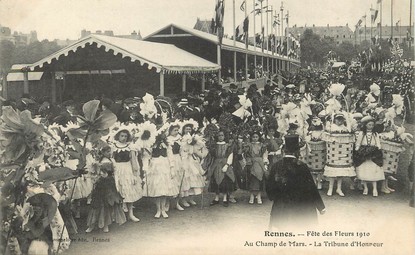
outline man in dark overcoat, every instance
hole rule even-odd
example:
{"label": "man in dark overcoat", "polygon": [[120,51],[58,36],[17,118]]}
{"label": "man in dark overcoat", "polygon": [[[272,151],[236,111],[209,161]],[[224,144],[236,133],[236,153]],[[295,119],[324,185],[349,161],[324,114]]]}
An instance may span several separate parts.
{"label": "man in dark overcoat", "polygon": [[269,199],[273,201],[273,204],[271,212],[270,225],[271,228],[284,229],[305,228],[317,225],[317,209],[321,214],[325,214],[325,206],[321,197],[315,185],[308,166],[304,163],[298,160],[299,150],[299,140],[298,135],[287,135],[285,138],[284,157],[273,165],[266,182],[266,189]]}

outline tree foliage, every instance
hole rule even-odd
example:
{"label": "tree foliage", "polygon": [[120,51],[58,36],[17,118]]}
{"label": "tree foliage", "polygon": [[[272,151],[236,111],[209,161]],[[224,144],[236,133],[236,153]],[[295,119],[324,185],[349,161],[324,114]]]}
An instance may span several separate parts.
{"label": "tree foliage", "polygon": [[30,64],[35,62],[61,49],[61,47],[55,42],[47,40],[41,41],[36,41],[24,46],[15,46],[12,42],[8,41],[0,41],[0,63],[2,72],[8,72],[13,64]]}

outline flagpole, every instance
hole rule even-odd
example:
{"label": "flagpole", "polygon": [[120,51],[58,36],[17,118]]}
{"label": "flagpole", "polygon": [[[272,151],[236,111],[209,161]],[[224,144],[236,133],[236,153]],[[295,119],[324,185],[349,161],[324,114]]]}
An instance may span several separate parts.
{"label": "flagpole", "polygon": [[260,0],[261,22],[260,21],[261,27],[261,36],[262,34],[261,43],[261,53],[262,51],[261,60],[261,64],[262,76],[264,72],[264,41],[265,35],[264,37],[263,16],[263,0]]}
{"label": "flagpole", "polygon": [[391,38],[392,42],[394,41],[393,38],[393,0],[391,0]]}
{"label": "flagpole", "polygon": [[366,21],[367,17],[366,19],[367,16],[365,12],[365,27],[364,31],[365,35],[364,33],[365,39],[366,42],[367,40],[367,34],[366,31],[367,33],[366,29],[367,31]]}
{"label": "flagpole", "polygon": [[379,34],[380,32],[380,38],[382,38],[382,11],[383,13],[382,8],[382,2],[383,4],[382,0],[380,0],[380,26],[379,31],[380,29]]}
{"label": "flagpole", "polygon": [[[249,39],[249,35],[248,30],[249,32],[249,26],[245,34],[245,44],[246,48],[245,59],[245,80],[248,81],[248,67],[249,69],[248,62],[248,51]],[[245,9],[244,7],[245,14],[245,18],[246,20],[248,18],[247,13],[247,0],[244,1]],[[245,20],[244,21],[244,28],[245,26]]]}
{"label": "flagpole", "polygon": [[255,82],[257,79],[257,75],[256,68],[257,64],[256,59],[256,27],[255,29],[256,24],[255,20],[256,14],[255,1],[257,0],[253,0],[253,9],[254,11],[253,16],[253,20],[254,28],[253,26],[254,42],[254,72]]}
{"label": "flagpole", "polygon": [[407,38],[410,40],[408,40],[410,52],[412,50],[411,46],[412,42],[412,0],[410,0],[410,6],[409,10],[410,8],[409,17],[409,36],[411,37]]}
{"label": "flagpole", "polygon": [[287,24],[286,31],[287,47],[287,57],[288,59],[290,49],[290,45],[291,47],[289,40],[290,39],[289,32],[289,10],[287,10],[287,15],[286,13],[287,17],[286,20]]}
{"label": "flagpole", "polygon": [[[269,58],[268,54],[269,48],[269,43],[270,37],[268,31],[269,20],[268,15],[268,9],[269,11],[268,4],[268,0],[266,0],[266,5],[267,9],[266,14],[266,34],[267,38],[266,43],[267,56],[266,54],[267,62],[267,69],[268,75],[270,74],[269,69]],[[264,38],[265,40],[265,35]]]}
{"label": "flagpole", "polygon": [[[271,61],[271,78],[274,73],[274,60],[275,42],[275,36],[274,21],[275,17],[273,16],[274,10],[273,11],[273,7],[271,4],[271,28],[272,40],[274,41],[271,41],[271,52],[272,56]],[[274,43],[274,47],[273,45]]]}
{"label": "flagpole", "polygon": [[[235,0],[233,0],[233,46],[236,47],[236,32],[235,15]],[[237,80],[237,63],[236,65],[237,54],[235,50],[234,53],[234,57],[233,61],[234,67],[234,81],[236,84]]]}
{"label": "flagpole", "polygon": [[370,43],[371,41],[370,45],[371,45],[373,41],[372,42],[373,32],[373,28],[374,20],[372,5],[371,6],[371,21],[370,36],[370,41],[371,39]]}
{"label": "flagpole", "polygon": [[[281,50],[283,46],[283,40],[282,38],[284,38],[284,32],[283,23],[284,25],[283,18],[284,20],[283,12],[284,8],[283,7],[283,1],[281,1],[281,8],[280,6],[281,15]],[[284,67],[284,62],[282,59],[281,66]],[[282,49],[281,51],[281,57],[283,54]],[[280,69],[284,69],[286,68],[282,68]]]}

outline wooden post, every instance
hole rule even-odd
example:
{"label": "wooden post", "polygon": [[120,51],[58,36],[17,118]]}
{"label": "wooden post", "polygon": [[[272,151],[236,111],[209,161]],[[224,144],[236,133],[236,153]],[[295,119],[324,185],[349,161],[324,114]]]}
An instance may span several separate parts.
{"label": "wooden post", "polygon": [[217,63],[220,67],[219,71],[218,72],[218,84],[221,84],[221,67],[222,69],[221,62],[221,46],[219,43],[217,46]]}
{"label": "wooden post", "polygon": [[186,74],[183,74],[182,77],[182,92],[186,92]]}
{"label": "wooden post", "polygon": [[3,98],[7,100],[8,96],[8,89],[7,74],[5,71],[3,74],[2,94]]}
{"label": "wooden post", "polygon": [[24,76],[24,82],[23,93],[25,94],[29,94],[29,85],[28,72],[26,71],[23,72]]}
{"label": "wooden post", "polygon": [[159,83],[160,89],[160,95],[163,96],[164,96],[164,73],[162,69],[160,72],[160,85]]}
{"label": "wooden post", "polygon": [[235,50],[234,55],[234,69],[233,67],[234,71],[234,81],[236,84],[237,80],[237,54]]}
{"label": "wooden post", "polygon": [[59,100],[61,104],[62,102],[62,95],[64,91],[66,88],[66,72],[64,72],[63,75],[63,82],[61,87],[60,85],[59,92]]}
{"label": "wooden post", "polygon": [[206,84],[205,73],[203,73],[202,76],[202,89],[201,87],[202,92],[204,92],[206,88]]}
{"label": "wooden post", "polygon": [[56,81],[55,72],[51,72],[51,100],[54,105],[56,102]]}

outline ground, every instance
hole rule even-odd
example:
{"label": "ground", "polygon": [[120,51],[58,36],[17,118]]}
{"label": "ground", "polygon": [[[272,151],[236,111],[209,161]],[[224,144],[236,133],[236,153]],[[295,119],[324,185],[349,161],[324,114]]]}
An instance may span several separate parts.
{"label": "ground", "polygon": [[[168,219],[154,219],[155,207],[149,200],[144,199],[136,204],[135,214],[142,220],[137,223],[128,222],[122,226],[114,225],[110,226],[110,233],[104,233],[98,230],[88,234],[83,233],[86,228],[83,220],[79,222],[80,233],[72,237],[76,240],[65,254],[176,254],[220,254],[223,250],[230,254],[268,254],[272,252],[282,251],[286,254],[304,254],[305,250],[309,251],[317,249],[320,254],[333,254],[333,248],[325,247],[319,248],[313,247],[315,241],[322,243],[326,241],[350,242],[355,241],[384,243],[382,248],[354,248],[355,254],[413,254],[415,248],[412,240],[415,229],[414,213],[415,209],[408,206],[407,192],[401,192],[387,195],[381,194],[377,197],[363,196],[359,190],[352,191],[345,189],[346,198],[335,195],[328,197],[322,190],[321,194],[326,205],[327,213],[318,217],[320,225],[317,229],[308,229],[301,231],[293,231],[297,237],[292,238],[282,237],[264,237],[264,231],[268,230],[269,215],[272,203],[264,198],[264,205],[248,205],[248,193],[240,191],[236,193],[239,200],[237,204],[232,204],[227,208],[220,204],[211,207],[207,205],[214,195],[205,195],[203,209],[200,204],[180,212],[176,210],[170,210]],[[255,245],[257,241],[270,242],[292,241],[303,242],[312,245],[305,248],[299,247],[245,247],[246,242],[251,242]],[[330,232],[338,231],[354,233],[354,237],[315,237],[297,236],[312,230],[318,231],[322,235],[323,231]],[[350,254],[350,250],[343,248],[336,248],[336,254]],[[356,232],[364,232],[370,236],[360,238],[356,237]],[[107,239],[106,242],[94,242],[99,238]]]}
{"label": "ground", "polygon": [[[154,219],[155,207],[148,198],[144,198],[135,204],[135,215],[142,220],[137,223],[128,222],[122,226],[114,225],[110,226],[110,233],[104,233],[98,230],[88,234],[83,233],[87,227],[84,220],[78,220],[79,234],[71,236],[74,240],[66,254],[97,254],[101,255],[114,254],[240,254],[268,254],[272,253],[287,254],[386,254],[403,255],[415,253],[415,246],[413,239],[415,231],[414,208],[409,207],[408,202],[409,198],[407,172],[410,156],[408,149],[401,157],[397,178],[398,182],[392,182],[391,186],[395,188],[397,192],[390,194],[379,193],[379,197],[363,196],[359,190],[349,190],[349,183],[344,184],[345,197],[340,197],[336,195],[329,197],[325,194],[327,190],[326,182],[321,193],[327,209],[327,213],[319,217],[319,226],[315,229],[292,230],[295,237],[266,237],[264,232],[268,230],[269,215],[272,205],[271,201],[264,199],[264,205],[248,205],[249,193],[240,190],[236,194],[239,203],[232,204],[227,208],[220,204],[211,207],[207,206],[214,195],[206,193],[203,197],[203,209],[200,202],[201,196],[197,197],[198,206],[191,207],[182,212],[172,209],[169,213],[169,219]],[[324,246],[332,244],[331,241],[338,243],[373,245],[364,247],[333,248]],[[307,231],[316,231],[320,236],[307,236]],[[84,205],[82,217],[86,219],[88,206]],[[285,242],[287,246],[280,247],[281,242]],[[274,245],[278,247],[263,246],[269,244]],[[106,242],[96,242],[101,238]],[[303,243],[308,247],[299,247]],[[413,131],[413,125],[409,130]]]}

